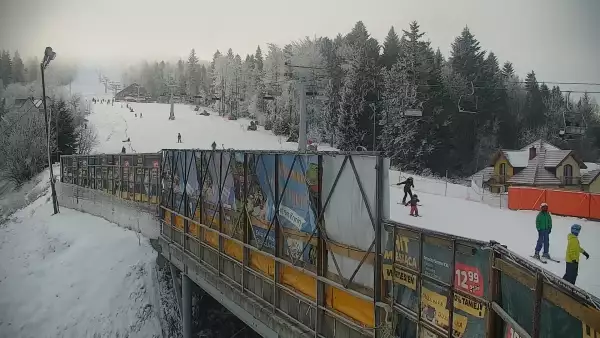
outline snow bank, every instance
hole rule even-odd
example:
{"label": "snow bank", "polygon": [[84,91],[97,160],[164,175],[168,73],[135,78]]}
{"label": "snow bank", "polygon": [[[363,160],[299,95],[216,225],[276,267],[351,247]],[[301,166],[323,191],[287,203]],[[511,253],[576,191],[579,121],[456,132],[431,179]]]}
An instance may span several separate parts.
{"label": "snow bank", "polygon": [[141,203],[125,200],[104,192],[92,189],[80,187],[75,185],[63,183],[57,183],[56,187],[60,205],[69,208],[90,214],[104,219],[110,222],[130,230],[141,233],[144,237],[154,239],[158,238],[160,232],[159,223],[155,216],[157,212],[156,206],[145,203]]}
{"label": "snow bank", "polygon": [[65,208],[57,215],[53,216],[49,193],[14,214],[12,220],[0,228],[0,337],[158,337],[162,336],[159,315],[160,302],[155,285],[156,277],[154,269],[156,254],[147,240],[102,219]]}

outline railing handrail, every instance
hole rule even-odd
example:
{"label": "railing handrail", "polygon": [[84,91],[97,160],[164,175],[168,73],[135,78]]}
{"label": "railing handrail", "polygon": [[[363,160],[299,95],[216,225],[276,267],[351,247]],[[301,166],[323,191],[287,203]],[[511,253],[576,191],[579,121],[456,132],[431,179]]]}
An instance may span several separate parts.
{"label": "railing handrail", "polygon": [[386,219],[382,221],[384,225],[392,226],[396,226],[433,236],[456,240],[465,242],[480,246],[486,246],[501,254],[509,257],[518,264],[533,274],[540,273],[552,284],[559,286],[563,291],[567,291],[571,296],[576,297],[581,302],[583,302],[587,305],[596,308],[600,310],[600,299],[586,291],[572,284],[564,282],[562,279],[551,272],[533,263],[499,243],[493,240],[487,242],[470,238],[454,235],[438,231],[421,228],[401,223],[391,220]]}

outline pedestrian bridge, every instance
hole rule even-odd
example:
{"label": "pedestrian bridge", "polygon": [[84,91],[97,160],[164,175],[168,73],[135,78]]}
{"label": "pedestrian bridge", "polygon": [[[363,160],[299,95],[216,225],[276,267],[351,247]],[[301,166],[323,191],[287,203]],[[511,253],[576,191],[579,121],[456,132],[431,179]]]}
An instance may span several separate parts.
{"label": "pedestrian bridge", "polygon": [[599,300],[513,253],[498,243],[477,241],[400,224],[389,220],[388,161],[376,153],[245,151],[223,150],[164,150],[154,154],[126,154],[61,157],[60,201],[67,207],[74,207],[122,223],[115,208],[129,207],[152,212],[162,255],[180,275],[184,336],[191,335],[191,284],[195,284],[211,295],[263,337],[455,337],[464,338],[487,337],[573,337],[600,338]]}

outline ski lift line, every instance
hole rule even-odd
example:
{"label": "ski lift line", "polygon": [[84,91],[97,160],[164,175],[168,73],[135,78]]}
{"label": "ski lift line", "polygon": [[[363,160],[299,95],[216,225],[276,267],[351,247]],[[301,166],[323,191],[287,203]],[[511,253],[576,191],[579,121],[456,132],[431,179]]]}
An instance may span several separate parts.
{"label": "ski lift line", "polygon": [[290,64],[287,62],[285,62],[284,65],[289,67],[296,68],[301,68],[308,69],[327,70],[327,68],[319,67],[310,66],[294,65]]}
{"label": "ski lift line", "polygon": [[[500,91],[527,91],[527,88],[509,88],[495,87],[477,86],[473,86],[472,89],[480,89]],[[436,85],[426,84],[418,84],[417,87],[430,88],[440,88],[438,87],[447,88],[462,89],[465,87],[456,85],[451,86],[440,84]],[[600,91],[571,90],[561,90],[561,93],[565,93],[567,92],[579,94],[585,94],[583,93],[592,94],[600,94]],[[279,81],[267,82],[263,83],[264,85],[273,84],[283,84],[291,80],[277,80]],[[412,82],[407,84],[402,84],[396,85],[401,87],[404,86],[413,86]],[[328,78],[327,76],[317,76],[313,79],[323,79]],[[589,85],[595,85],[594,83]]]}

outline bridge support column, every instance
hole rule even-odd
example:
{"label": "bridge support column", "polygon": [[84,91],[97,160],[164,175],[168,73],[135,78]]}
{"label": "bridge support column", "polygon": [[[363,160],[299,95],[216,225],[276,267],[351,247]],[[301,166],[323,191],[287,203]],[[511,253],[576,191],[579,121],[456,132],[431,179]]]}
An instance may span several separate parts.
{"label": "bridge support column", "polygon": [[182,318],[183,334],[183,338],[192,338],[192,282],[190,278],[186,275],[182,273]]}

